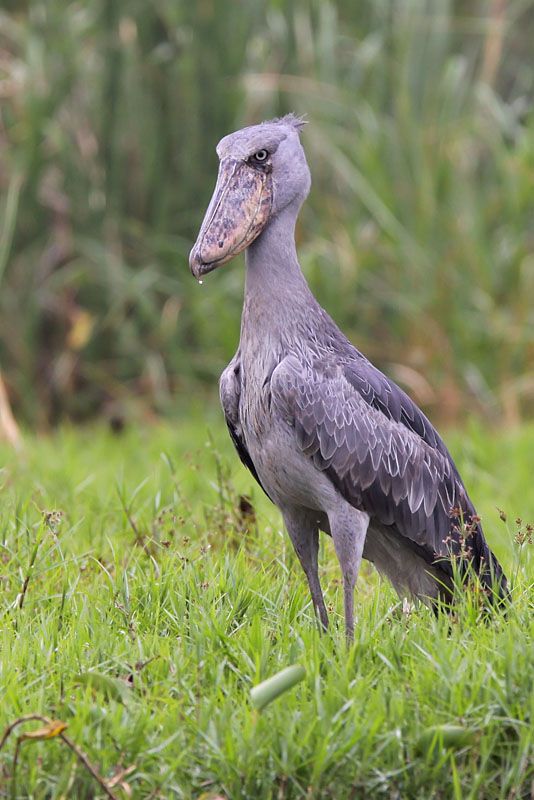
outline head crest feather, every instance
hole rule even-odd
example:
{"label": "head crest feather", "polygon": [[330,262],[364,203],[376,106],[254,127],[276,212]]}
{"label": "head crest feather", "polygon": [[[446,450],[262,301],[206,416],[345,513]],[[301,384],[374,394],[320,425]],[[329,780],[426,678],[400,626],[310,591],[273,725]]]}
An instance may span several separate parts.
{"label": "head crest feather", "polygon": [[292,112],[280,117],[278,117],[267,121],[263,124],[280,124],[289,125],[293,127],[296,131],[300,133],[300,132],[308,122],[304,116],[297,115]]}

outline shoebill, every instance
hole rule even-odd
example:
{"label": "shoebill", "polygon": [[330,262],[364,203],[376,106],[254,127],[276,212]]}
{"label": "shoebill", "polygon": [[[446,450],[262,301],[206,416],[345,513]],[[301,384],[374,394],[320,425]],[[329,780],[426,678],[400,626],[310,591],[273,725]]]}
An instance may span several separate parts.
{"label": "shoebill", "polygon": [[245,250],[246,278],[239,347],[220,379],[220,397],[230,435],[241,460],[280,511],[309,584],[312,600],[321,624],[326,629],[328,618],[318,573],[318,543],[320,530],[331,535],[342,573],[346,631],[349,639],[353,633],[355,584],[362,557],[370,561],[390,580],[399,595],[422,599],[431,604],[452,592],[454,559],[460,566],[460,572],[476,573],[487,593],[497,599],[506,596],[506,577],[485,541],[480,521],[451,456],[436,430],[410,397],[354,347],[312,294],[299,265],[294,236],[298,213],[310,189],[310,173],[300,139],[303,122],[292,114],[226,135],[217,146],[220,165],[215,190],[190,257],[190,270],[198,280]]}

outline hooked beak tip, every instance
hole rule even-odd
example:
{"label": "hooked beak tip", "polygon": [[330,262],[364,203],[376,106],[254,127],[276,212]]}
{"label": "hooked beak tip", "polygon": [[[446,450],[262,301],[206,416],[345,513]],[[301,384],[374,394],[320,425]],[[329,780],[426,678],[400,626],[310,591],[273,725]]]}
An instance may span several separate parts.
{"label": "hooked beak tip", "polygon": [[198,250],[195,246],[190,254],[189,259],[189,264],[192,275],[198,280],[206,271],[206,264],[202,260]]}
{"label": "hooked beak tip", "polygon": [[222,264],[229,260],[230,256],[223,257],[209,261],[204,261],[201,255],[201,248],[196,244],[192,250],[189,257],[189,264],[192,275],[198,280],[208,273],[212,271]]}

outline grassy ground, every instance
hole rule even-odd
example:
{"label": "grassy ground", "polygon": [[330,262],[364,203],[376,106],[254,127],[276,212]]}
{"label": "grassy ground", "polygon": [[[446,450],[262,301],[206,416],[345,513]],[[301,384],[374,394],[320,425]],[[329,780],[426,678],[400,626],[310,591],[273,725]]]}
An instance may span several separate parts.
{"label": "grassy ground", "polygon": [[[117,797],[144,797],[315,798],[530,798],[533,778],[532,613],[532,558],[514,542],[517,515],[526,522],[534,517],[531,461],[534,427],[494,435],[475,427],[448,439],[484,520],[489,539],[515,583],[514,603],[507,616],[482,625],[468,602],[454,619],[436,619],[425,608],[403,615],[391,590],[366,567],[358,582],[356,643],[348,649],[343,640],[339,575],[329,540],[322,543],[322,576],[334,625],[327,636],[317,634],[304,579],[276,513],[232,455],[218,416],[209,423],[214,437],[209,439],[205,420],[188,417],[174,426],[131,429],[117,437],[102,428],[60,431],[52,438],[28,438],[22,456],[2,452],[0,534],[0,730],[23,714],[38,713],[69,723],[67,733],[105,778],[131,767],[112,789]],[[89,798],[105,796],[77,758],[59,739],[21,743],[15,788],[11,780],[16,734],[40,726],[29,722],[8,739],[0,754],[0,797]],[[252,708],[248,692],[253,685],[293,662],[306,666],[306,679],[259,713]],[[251,494],[257,517],[239,511],[239,492]],[[433,726],[451,724],[464,729],[445,734],[432,737]],[[508,524],[500,521],[496,505],[508,512]]]}

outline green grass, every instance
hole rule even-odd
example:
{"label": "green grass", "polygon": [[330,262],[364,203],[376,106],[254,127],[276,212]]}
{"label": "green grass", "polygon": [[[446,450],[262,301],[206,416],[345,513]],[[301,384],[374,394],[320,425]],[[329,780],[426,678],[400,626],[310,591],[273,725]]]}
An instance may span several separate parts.
{"label": "green grass", "polygon": [[[22,455],[2,451],[0,533],[0,730],[23,714],[38,713],[68,722],[68,734],[103,775],[136,765],[126,778],[135,797],[329,798],[527,798],[533,778],[532,615],[532,566],[526,544],[521,552],[513,541],[518,515],[526,522],[534,517],[531,465],[534,427],[496,434],[475,426],[448,439],[485,523],[489,540],[514,581],[514,602],[507,615],[482,624],[468,601],[453,619],[435,617],[424,607],[403,615],[393,591],[367,567],[362,570],[357,589],[357,622],[354,646],[344,643],[338,570],[330,541],[322,541],[322,578],[333,624],[329,635],[318,635],[305,581],[276,512],[237,463],[218,417],[208,416],[211,438],[200,410],[172,426],[130,428],[118,437],[100,427],[59,430],[52,438],[27,437]],[[21,744],[16,797],[81,799],[102,796],[96,783],[59,739]],[[295,663],[304,665],[307,678],[258,713],[251,705],[249,691],[258,682]],[[468,732],[448,748],[430,745],[433,725],[459,725]],[[14,735],[0,752],[0,797],[10,797]],[[241,492],[251,495],[257,519],[243,518],[237,505]],[[507,511],[509,523],[500,521],[496,506]],[[78,676],[97,673],[92,682]]]}

